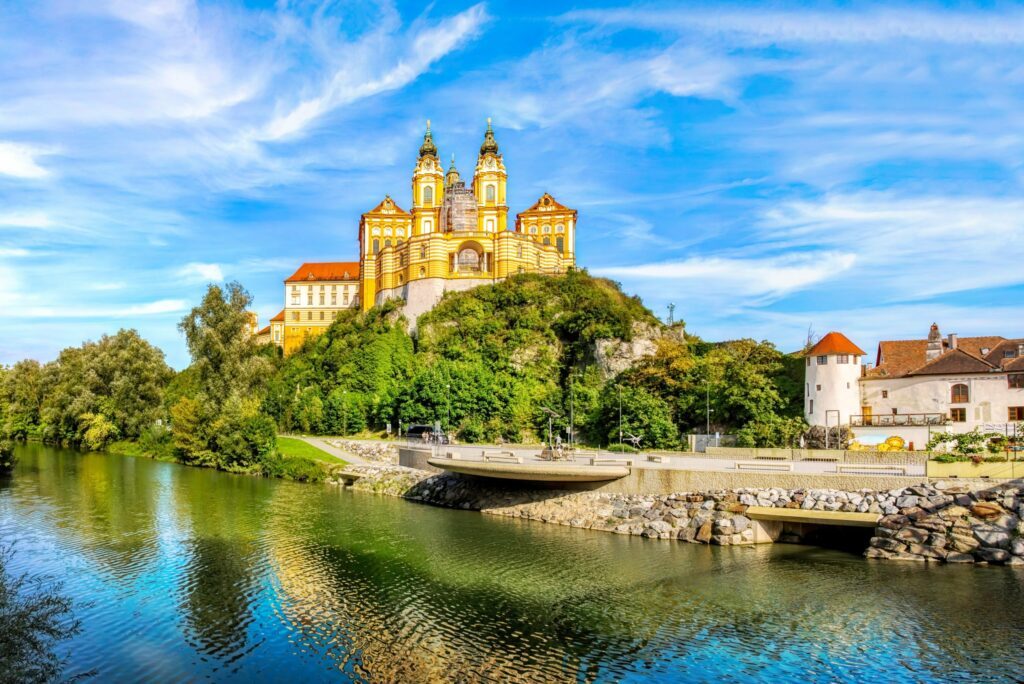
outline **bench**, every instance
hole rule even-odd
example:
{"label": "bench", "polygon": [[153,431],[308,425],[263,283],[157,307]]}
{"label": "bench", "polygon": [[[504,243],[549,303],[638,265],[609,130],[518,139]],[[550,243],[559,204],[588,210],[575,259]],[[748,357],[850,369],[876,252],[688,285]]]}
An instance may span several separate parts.
{"label": "bench", "polygon": [[780,455],[758,455],[754,457],[755,460],[776,461],[787,461],[791,459],[786,456]]}
{"label": "bench", "polygon": [[632,467],[634,463],[632,459],[623,459],[603,458],[605,459],[594,458],[591,464],[596,466],[601,465],[609,465],[613,466],[617,465],[629,467]]}
{"label": "bench", "polygon": [[511,452],[490,452],[484,451],[482,454],[484,462],[520,463],[524,462],[522,458],[517,456]]}
{"label": "bench", "polygon": [[836,468],[837,473],[869,474],[874,473],[893,474],[906,475],[907,466],[903,465],[877,464],[838,464]]}
{"label": "bench", "polygon": [[[767,470],[783,472],[789,472],[793,471],[793,464],[790,462],[768,462],[756,461],[738,461],[734,464],[737,470]],[[777,461],[780,459],[773,459],[772,460]]]}

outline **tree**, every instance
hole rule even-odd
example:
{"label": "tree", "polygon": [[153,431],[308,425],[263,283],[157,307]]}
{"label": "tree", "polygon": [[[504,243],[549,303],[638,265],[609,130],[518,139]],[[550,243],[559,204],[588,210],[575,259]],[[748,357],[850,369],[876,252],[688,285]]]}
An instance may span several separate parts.
{"label": "tree", "polygon": [[672,421],[669,406],[662,399],[642,388],[632,387],[622,387],[609,383],[602,393],[599,411],[591,422],[590,433],[599,439],[602,444],[614,444],[619,442],[620,399],[621,397],[621,421],[623,440],[628,439],[630,435],[640,436],[640,448],[673,448],[678,446],[678,431]]}
{"label": "tree", "polygon": [[929,452],[939,449],[945,450],[953,460],[963,461],[970,460],[976,463],[984,462],[986,453],[996,453],[998,449],[998,441],[1006,438],[998,433],[983,433],[976,427],[973,431],[962,433],[934,433],[927,443],[926,448]]}
{"label": "tree", "polygon": [[801,437],[807,429],[807,425],[803,418],[797,417],[785,417],[773,414],[769,414],[751,421],[737,431],[737,445],[743,447],[767,448],[778,447],[786,447],[791,448],[799,446]]}
{"label": "tree", "polygon": [[70,638],[80,631],[80,622],[72,617],[72,600],[64,595],[60,584],[30,579],[27,575],[13,576],[6,569],[12,554],[9,549],[0,549],[0,617],[2,624],[0,631],[0,682],[46,682],[58,679],[64,667],[64,659],[56,654],[56,644]]}
{"label": "tree", "polygon": [[231,282],[223,288],[210,284],[200,306],[195,307],[183,318],[178,327],[184,333],[192,361],[192,366],[198,391],[216,412],[233,397],[247,397],[259,395],[274,369],[272,360],[261,352],[253,336],[248,333],[248,311],[252,298],[239,282]]}
{"label": "tree", "polygon": [[3,421],[0,425],[0,432],[8,438],[23,439],[39,430],[40,412],[43,398],[42,365],[36,360],[24,360],[18,362],[4,373],[0,381],[0,403],[3,407],[0,411]]}
{"label": "tree", "polygon": [[135,330],[122,330],[112,336],[105,335],[97,342],[85,342],[81,346],[63,349],[57,359],[43,367],[44,397],[41,408],[41,429],[44,439],[58,443],[83,444],[89,434],[88,448],[98,450],[116,438],[137,439],[143,430],[163,415],[163,392],[174,373],[165,363],[163,352],[142,339]]}

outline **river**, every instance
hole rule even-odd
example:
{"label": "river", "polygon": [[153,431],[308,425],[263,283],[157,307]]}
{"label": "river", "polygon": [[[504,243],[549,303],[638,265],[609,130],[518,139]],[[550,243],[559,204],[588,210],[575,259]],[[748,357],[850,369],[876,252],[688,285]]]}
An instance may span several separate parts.
{"label": "river", "polygon": [[12,477],[0,479],[0,544],[15,544],[11,570],[58,578],[73,598],[84,630],[63,648],[71,654],[67,674],[92,673],[97,681],[259,680],[274,681],[717,681],[905,682],[1016,680],[1024,670],[1024,572],[1013,569],[869,562],[852,553],[801,546],[711,547],[622,536],[438,508],[326,486],[268,480],[133,458],[80,453],[32,444],[18,447],[22,458]]}

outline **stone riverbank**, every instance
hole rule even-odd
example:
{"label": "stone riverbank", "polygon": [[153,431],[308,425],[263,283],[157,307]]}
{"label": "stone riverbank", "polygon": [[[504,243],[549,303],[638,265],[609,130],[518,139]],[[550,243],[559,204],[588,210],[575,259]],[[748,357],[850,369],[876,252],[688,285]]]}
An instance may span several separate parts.
{"label": "stone riverbank", "polygon": [[[741,545],[767,541],[758,524],[744,514],[751,506],[827,511],[874,513],[881,516],[865,554],[869,558],[889,560],[1024,565],[1024,485],[1017,483],[977,487],[955,482],[938,482],[889,491],[862,490],[851,492],[826,489],[789,490],[777,488],[721,490],[660,495],[643,495],[496,486],[480,480],[447,473],[438,474],[392,465],[369,465],[345,467],[354,489],[407,498],[429,504],[621,534],[721,545]],[[774,540],[799,542],[807,529],[798,525],[787,528],[777,526]],[[331,480],[340,485],[345,478],[335,477]]]}

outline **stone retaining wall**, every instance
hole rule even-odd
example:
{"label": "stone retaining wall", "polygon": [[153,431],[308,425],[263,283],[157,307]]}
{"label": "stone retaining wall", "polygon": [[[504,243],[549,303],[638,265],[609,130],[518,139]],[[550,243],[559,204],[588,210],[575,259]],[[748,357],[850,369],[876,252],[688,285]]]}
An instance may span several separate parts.
{"label": "stone retaining wall", "polygon": [[720,459],[735,460],[775,459],[789,461],[798,461],[830,459],[837,459],[839,463],[859,464],[908,465],[924,465],[932,453],[921,451],[901,451],[889,452],[811,449],[719,447],[708,447],[707,453],[694,455]]}
{"label": "stone retaining wall", "polygon": [[889,491],[862,490],[755,488],[723,489],[655,495],[504,487],[449,473],[436,474],[399,466],[348,466],[345,471],[359,476],[352,485],[354,489],[392,495],[435,505],[629,535],[722,545],[751,544],[778,540],[799,541],[799,527],[788,530],[783,524],[762,524],[745,516],[750,506],[870,513],[883,515],[865,556],[876,559],[1003,563],[1024,566],[1024,501],[1020,487],[1005,485],[972,491],[968,485],[944,483],[907,487]]}

